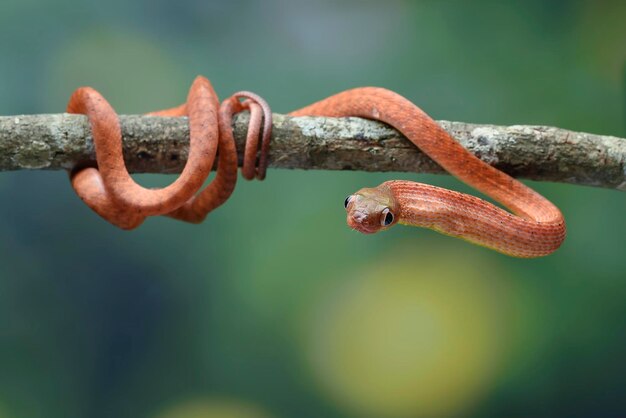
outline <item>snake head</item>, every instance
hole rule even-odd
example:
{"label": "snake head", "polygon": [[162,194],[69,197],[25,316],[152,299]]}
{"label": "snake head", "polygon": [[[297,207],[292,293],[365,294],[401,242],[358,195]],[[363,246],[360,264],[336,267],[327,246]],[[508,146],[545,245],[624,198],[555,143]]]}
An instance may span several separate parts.
{"label": "snake head", "polygon": [[347,212],[347,223],[353,229],[366,234],[370,234],[387,229],[397,223],[399,212],[399,207],[389,188],[381,185],[375,188],[364,188],[347,197],[344,204]]}

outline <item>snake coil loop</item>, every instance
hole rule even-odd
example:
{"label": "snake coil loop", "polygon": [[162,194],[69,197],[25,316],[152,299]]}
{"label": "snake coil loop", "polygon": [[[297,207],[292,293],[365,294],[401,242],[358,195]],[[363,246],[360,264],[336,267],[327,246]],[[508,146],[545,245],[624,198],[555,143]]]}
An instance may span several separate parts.
{"label": "snake coil loop", "polygon": [[[189,222],[200,223],[210,211],[224,203],[233,192],[237,178],[237,152],[231,126],[233,115],[244,110],[250,110],[251,115],[247,134],[242,173],[245,179],[257,178],[261,180],[265,177],[271,135],[272,113],[267,103],[259,96],[250,92],[238,92],[220,104],[211,83],[206,78],[198,76],[194,81],[190,89],[186,103],[174,108],[148,113],[153,116],[189,116],[190,140],[188,160],[180,176],[169,186],[159,189],[146,189],[135,182],[129,174],[123,159],[121,130],[117,114],[108,102],[94,89],[87,87],[78,88],[71,97],[67,107],[67,113],[85,114],[89,119],[95,148],[97,167],[87,167],[75,168],[70,174],[71,184],[81,199],[98,214],[111,223],[123,229],[133,229],[140,225],[147,216],[164,215]],[[215,177],[204,190],[198,192],[213,167],[217,155],[218,160],[217,173]],[[261,136],[261,144],[259,152],[259,136]]]}

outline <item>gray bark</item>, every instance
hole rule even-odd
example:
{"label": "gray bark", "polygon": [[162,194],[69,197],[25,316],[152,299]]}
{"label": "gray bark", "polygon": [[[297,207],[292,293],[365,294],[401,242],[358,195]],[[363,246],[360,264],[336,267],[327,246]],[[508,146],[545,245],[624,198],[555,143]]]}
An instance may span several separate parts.
{"label": "gray bark", "polygon": [[[516,125],[512,126],[479,125],[459,122],[439,121],[442,126],[465,147],[484,161],[516,177],[610,188],[626,191],[626,139],[570,131],[553,127]],[[356,118],[291,117],[275,114],[273,121],[273,136],[270,154],[270,167],[293,169],[385,171],[433,173],[443,173],[442,169],[396,131],[382,123]],[[77,164],[94,160],[95,154],[87,118],[81,115],[53,114],[0,117],[0,170],[42,169],[51,170],[70,169]],[[188,148],[188,126],[186,118],[165,118],[132,115],[120,116],[126,162],[130,172],[173,173],[180,172],[186,160]],[[242,149],[248,117],[244,112],[233,120],[238,149]]]}

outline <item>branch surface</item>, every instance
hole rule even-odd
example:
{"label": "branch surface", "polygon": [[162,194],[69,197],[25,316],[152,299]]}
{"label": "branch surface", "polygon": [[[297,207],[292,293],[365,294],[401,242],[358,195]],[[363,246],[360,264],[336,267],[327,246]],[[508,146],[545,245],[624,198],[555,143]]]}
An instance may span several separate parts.
{"label": "branch surface", "polygon": [[[512,126],[479,125],[459,122],[439,121],[442,126],[465,147],[484,161],[516,177],[610,188],[626,191],[626,139],[571,131],[552,127],[516,125]],[[293,169],[345,170],[443,173],[442,169],[395,130],[381,123],[358,118],[291,117],[275,114],[273,120],[273,136],[269,160],[270,167]],[[0,117],[0,171],[31,169],[61,170],[70,169],[77,164],[95,160],[95,155],[89,125],[86,116],[65,114],[50,114]],[[131,172],[176,173],[181,171],[186,161],[188,149],[188,124],[186,118],[165,118],[122,114],[121,119],[126,164]],[[242,150],[248,118],[248,113],[241,113],[233,121],[238,150]]]}

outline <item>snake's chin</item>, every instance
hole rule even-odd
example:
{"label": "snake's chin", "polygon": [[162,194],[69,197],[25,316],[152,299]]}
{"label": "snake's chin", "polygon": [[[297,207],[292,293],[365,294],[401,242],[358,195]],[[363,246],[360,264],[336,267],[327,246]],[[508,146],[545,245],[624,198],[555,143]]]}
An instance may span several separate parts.
{"label": "snake's chin", "polygon": [[348,215],[347,220],[348,226],[352,229],[361,233],[366,234],[373,234],[377,232],[378,232],[379,228],[373,228],[361,222],[360,222],[349,216]]}

